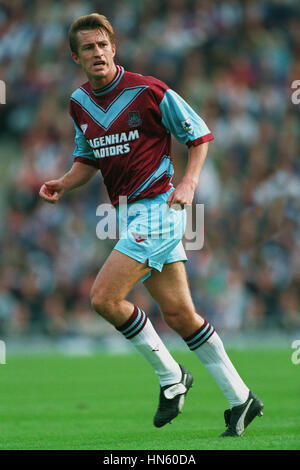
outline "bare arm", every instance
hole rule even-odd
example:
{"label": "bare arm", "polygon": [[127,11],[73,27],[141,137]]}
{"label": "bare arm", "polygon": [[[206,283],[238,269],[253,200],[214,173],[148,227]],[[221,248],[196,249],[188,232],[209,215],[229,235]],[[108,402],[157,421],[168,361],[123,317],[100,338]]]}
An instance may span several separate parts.
{"label": "bare arm", "polygon": [[41,198],[48,202],[53,204],[57,203],[64,193],[71,190],[83,185],[87,183],[99,170],[95,167],[78,162],[75,162],[69,171],[65,175],[60,178],[56,180],[52,180],[44,183],[41,187],[39,194]]}
{"label": "bare arm", "polygon": [[208,142],[195,146],[189,147],[189,157],[187,166],[185,174],[182,180],[175,189],[170,196],[167,203],[170,206],[174,204],[180,204],[181,206],[188,205],[192,204],[196,187],[197,187],[201,171],[207,155],[208,147]]}

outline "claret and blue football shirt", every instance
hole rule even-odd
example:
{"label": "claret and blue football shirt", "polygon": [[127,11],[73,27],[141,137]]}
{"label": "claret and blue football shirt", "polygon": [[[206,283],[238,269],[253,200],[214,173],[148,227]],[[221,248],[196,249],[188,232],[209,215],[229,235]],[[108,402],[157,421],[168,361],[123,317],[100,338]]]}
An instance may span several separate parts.
{"label": "claret and blue football shirt", "polygon": [[93,90],[89,82],[85,83],[70,96],[70,113],[76,131],[75,140],[74,161],[92,165],[101,171],[112,205],[118,205],[120,196],[126,196],[129,203],[144,198],[152,198],[169,190],[172,186],[173,167],[171,156],[171,133],[183,144],[195,146],[214,139],[212,134],[205,123],[183,99],[163,82],[155,78],[125,71],[123,67],[117,65],[117,72],[114,79],[104,88]]}

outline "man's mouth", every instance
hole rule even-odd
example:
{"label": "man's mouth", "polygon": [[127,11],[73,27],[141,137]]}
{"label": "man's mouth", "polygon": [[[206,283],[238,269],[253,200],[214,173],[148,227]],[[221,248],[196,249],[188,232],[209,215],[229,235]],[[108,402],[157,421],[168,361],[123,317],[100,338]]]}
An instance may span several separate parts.
{"label": "man's mouth", "polygon": [[95,64],[92,65],[97,66],[101,66],[105,65],[105,61],[100,60],[93,63]]}

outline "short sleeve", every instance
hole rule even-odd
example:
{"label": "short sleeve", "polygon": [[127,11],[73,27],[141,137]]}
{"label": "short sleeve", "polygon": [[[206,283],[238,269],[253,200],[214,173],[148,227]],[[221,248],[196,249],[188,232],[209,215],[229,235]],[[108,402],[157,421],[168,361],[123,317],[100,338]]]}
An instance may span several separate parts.
{"label": "short sleeve", "polygon": [[195,146],[214,139],[213,135],[203,120],[175,91],[169,89],[165,91],[164,96],[159,105],[162,116],[162,122],[165,128],[181,142],[189,146],[193,145]]}
{"label": "short sleeve", "polygon": [[94,166],[98,169],[98,164],[93,152],[86,139],[82,131],[76,124],[73,118],[71,117],[75,130],[75,148],[73,154],[74,160],[79,162]]}

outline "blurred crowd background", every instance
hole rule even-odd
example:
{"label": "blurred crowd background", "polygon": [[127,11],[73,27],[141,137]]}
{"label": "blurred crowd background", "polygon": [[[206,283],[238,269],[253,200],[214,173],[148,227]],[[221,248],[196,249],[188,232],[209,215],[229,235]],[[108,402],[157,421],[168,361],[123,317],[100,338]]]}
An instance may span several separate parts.
{"label": "blurred crowd background", "polygon": [[[299,141],[300,137],[299,106],[292,103],[292,82],[300,77],[300,9],[298,0],[127,0],[61,0],[0,0],[0,79],[6,83],[6,105],[0,105],[0,215],[1,244],[0,265],[0,338],[40,335],[55,339],[87,335],[100,341],[114,329],[93,312],[90,305],[89,292],[96,274],[115,244],[112,240],[101,241],[96,236],[96,206],[109,200],[99,174],[85,186],[68,194],[55,207],[39,200],[38,191],[43,181],[59,177],[71,167],[75,133],[67,112],[70,94],[86,79],[71,58],[67,40],[67,32],[72,20],[94,11],[106,15],[115,28],[117,37],[117,62],[128,70],[160,78],[187,100],[208,124],[214,135],[196,194],[195,202],[205,204],[205,243],[201,250],[187,252],[190,261],[186,264],[196,308],[223,333],[270,331],[292,332],[300,330],[300,259],[299,214],[300,178]],[[170,331],[161,319],[158,308],[141,284],[130,293],[130,300],[146,309],[161,334]],[[187,158],[187,148],[174,140],[173,149],[176,185],[183,174]]]}

